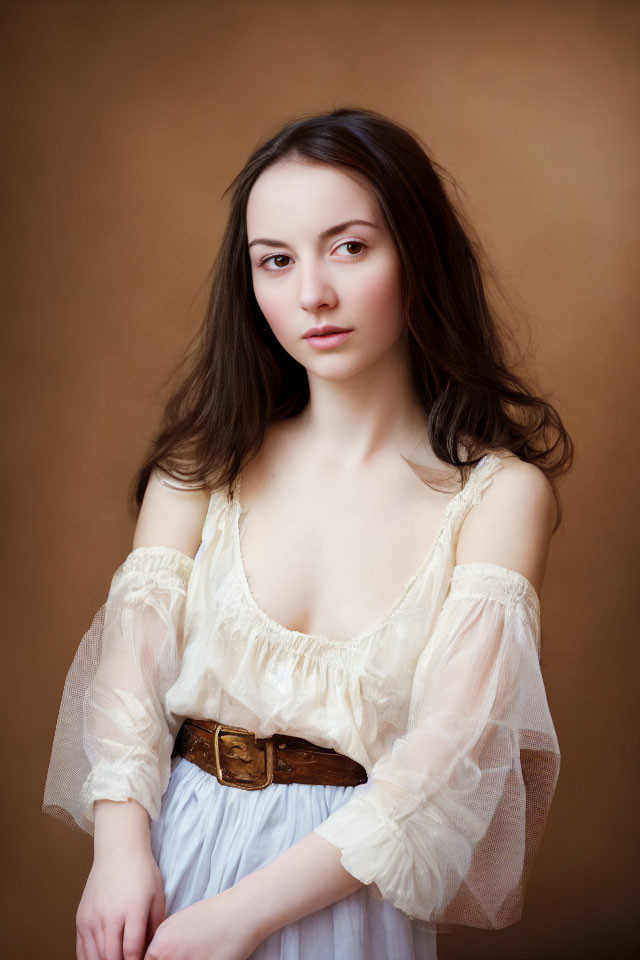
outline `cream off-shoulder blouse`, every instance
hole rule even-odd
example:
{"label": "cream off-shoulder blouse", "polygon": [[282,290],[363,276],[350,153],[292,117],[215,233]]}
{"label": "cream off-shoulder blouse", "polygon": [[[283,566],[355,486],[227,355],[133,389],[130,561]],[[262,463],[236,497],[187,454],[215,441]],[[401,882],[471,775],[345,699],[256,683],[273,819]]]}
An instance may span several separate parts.
{"label": "cream off-shoulder blouse", "polygon": [[224,490],[213,491],[195,559],[167,546],[136,547],[115,572],[107,598],[80,643],[65,681],[44,794],[43,811],[93,835],[93,801],[136,799],[155,820],[170,776],[174,740],[184,717],[211,718],[250,729],[260,738],[282,731],[348,755],[366,767],[369,779],[315,830],[341,851],[341,863],[378,899],[387,899],[417,922],[502,927],[519,919],[527,876],[541,836],[558,775],[559,749],[540,670],[540,606],[532,585],[521,573],[487,562],[455,564],[455,548],[461,523],[501,465],[500,457],[489,453],[477,463],[462,490],[448,501],[429,552],[387,614],[359,634],[340,640],[288,630],[265,613],[253,598],[241,557],[241,506],[237,489],[230,503]]}

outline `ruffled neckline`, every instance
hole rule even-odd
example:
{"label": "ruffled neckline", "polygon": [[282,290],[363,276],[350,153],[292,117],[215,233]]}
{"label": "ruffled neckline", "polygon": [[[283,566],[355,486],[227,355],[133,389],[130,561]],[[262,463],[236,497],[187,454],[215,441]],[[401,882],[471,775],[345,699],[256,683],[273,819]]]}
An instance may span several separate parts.
{"label": "ruffled neckline", "polygon": [[406,582],[400,594],[383,615],[364,629],[343,639],[334,640],[324,634],[310,634],[288,628],[269,615],[256,600],[247,576],[242,555],[240,529],[240,517],[245,511],[240,498],[241,478],[237,480],[230,503],[226,502],[227,508],[231,513],[230,522],[233,551],[233,560],[237,579],[241,586],[245,600],[257,618],[263,622],[267,628],[284,639],[300,641],[301,639],[324,644],[345,645],[356,644],[383,629],[403,607],[414,589],[419,585],[430,568],[445,531],[457,506],[461,501],[474,494],[479,479],[486,469],[501,459],[493,454],[487,454],[478,461],[463,488],[449,500],[439,520],[434,537],[424,558],[417,569]]}

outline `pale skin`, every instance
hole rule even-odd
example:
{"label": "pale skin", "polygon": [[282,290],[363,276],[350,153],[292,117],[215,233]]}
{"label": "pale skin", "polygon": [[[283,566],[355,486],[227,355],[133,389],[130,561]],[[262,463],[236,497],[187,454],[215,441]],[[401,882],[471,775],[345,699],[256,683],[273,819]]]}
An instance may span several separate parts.
{"label": "pale skin", "polygon": [[[400,455],[433,469],[434,480],[452,476],[451,468],[436,458],[427,440],[423,410],[409,388],[407,343],[400,304],[400,260],[375,198],[365,184],[333,166],[287,162],[270,167],[257,179],[248,201],[247,224],[254,292],[264,316],[284,348],[305,366],[309,375],[310,403],[297,418],[271,427],[259,455],[243,470],[241,497],[246,513],[242,555],[256,601],[273,619],[291,629],[337,637],[363,630],[387,611],[426,554],[445,505],[458,488],[438,493],[422,483]],[[149,815],[134,799],[123,803],[104,800],[95,803],[94,863],[77,913],[77,957],[87,960],[244,960],[274,931],[359,890],[363,884],[340,864],[340,851],[316,833],[310,833],[274,861],[223,892],[166,917],[162,877],[151,852]],[[504,464],[461,527],[456,562],[487,561],[518,571],[541,593],[556,510],[551,487],[542,471],[503,450]],[[164,544],[195,556],[208,503],[206,493],[170,490],[152,473],[135,530],[133,547]],[[302,338],[307,328],[329,323],[354,330],[344,344],[318,352]],[[355,218],[373,225],[352,224],[321,240],[321,233]]]}

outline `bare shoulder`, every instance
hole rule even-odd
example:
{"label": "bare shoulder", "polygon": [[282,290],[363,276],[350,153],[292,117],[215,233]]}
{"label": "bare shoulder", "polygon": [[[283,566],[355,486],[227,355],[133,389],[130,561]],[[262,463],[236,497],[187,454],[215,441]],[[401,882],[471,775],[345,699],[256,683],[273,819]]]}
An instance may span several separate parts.
{"label": "bare shoulder", "polygon": [[535,464],[523,461],[509,451],[498,453],[502,465],[493,475],[492,482],[482,496],[481,503],[485,503],[485,511],[508,508],[518,512],[524,510],[534,511],[542,525],[546,523],[551,533],[556,517],[556,504],[552,486],[545,473]]}
{"label": "bare shoulder", "polygon": [[523,461],[508,451],[498,453],[502,462],[478,503],[467,515],[461,527],[456,554],[456,563],[476,562],[491,562],[519,572],[530,581],[536,592],[540,594],[546,568],[557,508],[552,486],[543,471],[534,464]]}
{"label": "bare shoulder", "polygon": [[134,532],[133,549],[144,546],[165,546],[172,547],[190,556],[194,557],[200,543],[202,531],[210,499],[210,492],[203,490],[188,489],[167,481],[155,467],[150,475]]}

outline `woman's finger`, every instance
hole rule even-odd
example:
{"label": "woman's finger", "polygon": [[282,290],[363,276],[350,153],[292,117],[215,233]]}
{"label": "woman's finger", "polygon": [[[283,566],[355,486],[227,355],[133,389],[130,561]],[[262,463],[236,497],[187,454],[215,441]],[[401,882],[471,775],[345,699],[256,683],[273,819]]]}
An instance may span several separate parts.
{"label": "woman's finger", "polygon": [[85,954],[85,960],[102,960],[102,959],[99,953],[95,939],[93,930],[89,930],[84,934],[82,938]]}
{"label": "woman's finger", "polygon": [[138,913],[128,915],[125,921],[122,943],[123,960],[142,960],[145,950],[147,942],[147,918],[144,914]]}
{"label": "woman's finger", "polygon": [[149,942],[152,940],[158,927],[166,918],[166,907],[164,893],[161,889],[160,894],[153,897],[149,913],[149,924],[148,928],[149,936]]}
{"label": "woman's finger", "polygon": [[101,917],[95,925],[93,929],[93,933],[95,944],[97,948],[100,960],[104,960],[105,956],[104,929],[103,925],[105,921]]}
{"label": "woman's finger", "polygon": [[[104,931],[104,947],[102,957],[106,960],[123,960],[123,922],[113,921],[105,924]],[[125,953],[125,960],[127,959]]]}

